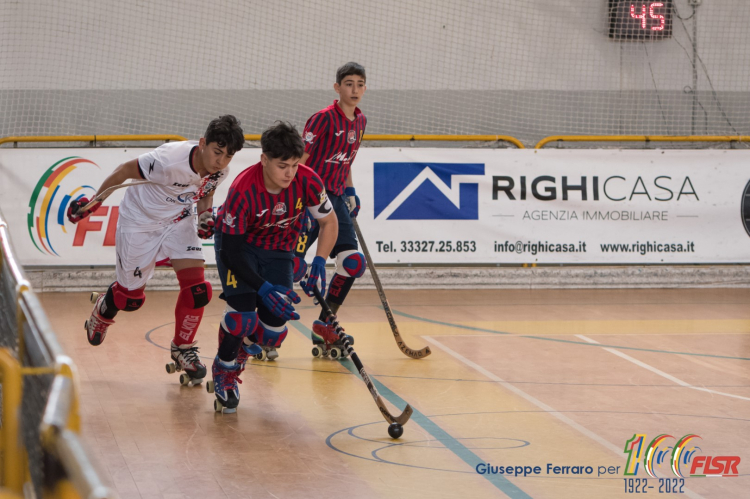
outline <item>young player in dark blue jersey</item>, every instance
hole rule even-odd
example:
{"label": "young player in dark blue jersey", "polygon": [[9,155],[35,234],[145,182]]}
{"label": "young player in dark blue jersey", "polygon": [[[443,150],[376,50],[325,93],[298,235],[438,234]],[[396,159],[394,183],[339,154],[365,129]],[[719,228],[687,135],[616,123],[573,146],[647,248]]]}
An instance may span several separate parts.
{"label": "young player in dark blue jersey", "polygon": [[[330,106],[316,113],[307,121],[303,134],[305,153],[302,158],[302,163],[307,165],[319,174],[323,181],[337,216],[339,225],[338,238],[329,256],[336,260],[336,271],[330,285],[326,299],[335,314],[343,303],[355,280],[363,275],[366,265],[364,255],[358,251],[358,245],[352,221],[359,213],[360,202],[353,184],[351,166],[358,151],[366,126],[366,117],[357,107],[366,90],[366,75],[364,67],[354,62],[350,62],[337,69],[334,89],[341,97]],[[303,278],[306,266],[304,259],[308,248],[318,237],[318,227],[310,223],[310,229],[300,235],[295,250],[295,281]],[[325,321],[323,312],[313,324],[313,343],[329,346],[338,341],[332,326]]]}
{"label": "young player in dark blue jersey", "polygon": [[289,124],[278,123],[261,134],[261,161],[240,173],[230,187],[226,200],[217,213],[215,244],[216,259],[223,292],[220,297],[228,303],[220,324],[218,352],[212,367],[213,382],[206,387],[217,395],[214,406],[217,411],[234,412],[239,403],[238,376],[243,372],[247,359],[252,355],[273,360],[279,355],[276,351],[287,335],[286,321],[299,318],[292,305],[301,301],[293,289],[293,247],[302,226],[303,216],[309,216],[318,222],[320,234],[317,255],[301,288],[312,297],[312,286],[318,286],[323,294],[326,287],[325,258],[333,249],[337,236],[338,222],[320,177],[308,167],[299,164],[304,151],[304,145],[297,130]]}

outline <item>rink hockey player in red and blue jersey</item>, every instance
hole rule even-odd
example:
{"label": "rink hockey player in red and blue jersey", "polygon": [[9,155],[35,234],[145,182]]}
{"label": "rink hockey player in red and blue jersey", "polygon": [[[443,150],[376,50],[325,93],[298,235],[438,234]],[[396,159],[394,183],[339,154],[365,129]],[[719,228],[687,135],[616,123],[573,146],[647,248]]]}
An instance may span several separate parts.
{"label": "rink hockey player in red and blue jersey", "polygon": [[278,350],[287,336],[286,321],[300,319],[293,305],[301,300],[293,290],[293,249],[305,216],[312,217],[319,226],[319,240],[316,258],[301,288],[312,297],[312,286],[318,286],[322,294],[326,289],[325,258],[333,249],[337,236],[338,222],[321,179],[314,171],[299,163],[305,148],[298,132],[292,125],[279,122],[261,135],[261,161],[241,172],[231,185],[225,202],[218,211],[215,244],[216,259],[223,292],[220,297],[226,304],[219,331],[219,348],[212,367],[213,382],[206,386],[216,394],[215,411],[235,412],[239,402],[238,379],[249,357],[272,360],[278,357]]}
{"label": "rink hockey player in red and blue jersey", "polygon": [[[366,89],[366,75],[364,67],[354,62],[350,62],[337,69],[334,89],[340,96],[332,105],[316,113],[307,121],[303,134],[306,149],[301,162],[320,174],[338,220],[339,228],[337,242],[328,256],[336,260],[336,268],[326,299],[334,313],[341,307],[356,278],[361,277],[366,269],[365,257],[359,250],[352,219],[358,215],[360,204],[353,182],[351,167],[359,148],[365,130],[367,119],[358,107]],[[297,241],[295,249],[295,282],[304,278],[306,268],[305,256],[309,247],[318,237],[319,229],[311,219]],[[313,324],[313,344],[324,346],[321,351],[325,354],[339,351],[331,349],[331,345],[338,345],[333,327],[325,321],[323,312]]]}

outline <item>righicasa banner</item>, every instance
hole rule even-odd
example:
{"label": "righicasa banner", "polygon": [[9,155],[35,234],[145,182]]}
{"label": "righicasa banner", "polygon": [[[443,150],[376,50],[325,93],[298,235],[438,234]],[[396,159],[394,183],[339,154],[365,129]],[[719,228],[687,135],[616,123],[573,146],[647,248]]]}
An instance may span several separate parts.
{"label": "righicasa banner", "polygon": [[[479,149],[362,148],[354,161],[353,178],[362,206],[358,220],[374,262],[384,264],[613,264],[750,263],[750,151],[489,150]],[[115,230],[124,189],[115,192],[92,217],[74,226],[64,215],[70,200],[84,192],[89,199],[108,174],[118,165],[150,149],[0,149],[0,208],[10,222],[14,245],[24,266],[114,265]],[[223,201],[232,180],[240,171],[259,160],[258,149],[245,149],[236,155],[230,166],[231,174],[214,195],[216,207]],[[215,263],[211,241],[204,244],[207,263]]]}

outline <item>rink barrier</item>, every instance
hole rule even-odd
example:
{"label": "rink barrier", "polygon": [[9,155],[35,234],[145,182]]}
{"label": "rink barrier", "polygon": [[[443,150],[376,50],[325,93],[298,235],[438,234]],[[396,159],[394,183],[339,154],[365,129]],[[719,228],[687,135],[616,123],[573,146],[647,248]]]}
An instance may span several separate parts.
{"label": "rink barrier", "polygon": [[[77,136],[13,136],[0,138],[0,145],[12,142],[15,146],[19,143],[43,143],[66,142],[88,142],[95,146],[99,142],[176,141],[189,140],[184,137],[177,135],[81,135]],[[505,135],[423,135],[401,134],[364,134],[363,141],[428,141],[463,142],[505,142],[510,143],[520,149],[524,149],[524,145],[516,138]],[[245,141],[260,141],[261,134],[244,134]]]}
{"label": "rink barrier", "polygon": [[2,379],[2,410],[3,424],[0,430],[2,462],[0,466],[0,484],[6,492],[29,497],[32,488],[35,497],[60,498],[115,498],[116,494],[103,485],[80,440],[79,383],[76,367],[60,346],[43,308],[16,259],[11,244],[7,223],[0,212],[0,337],[0,375]]}
{"label": "rink barrier", "polygon": [[559,135],[547,137],[541,140],[536,144],[535,149],[541,149],[546,145],[552,142],[645,142],[721,142],[727,143],[738,142],[750,142],[750,136],[673,136],[653,135],[651,136],[643,135]]}
{"label": "rink barrier", "polygon": [[[507,142],[513,144],[519,149],[525,148],[521,141],[511,136],[505,135],[424,135],[402,134],[369,134],[365,133],[362,139],[364,141],[392,141],[399,142],[403,141],[407,142],[414,141],[429,141],[434,142],[438,141],[449,142]],[[259,141],[261,136],[260,134],[245,134],[245,141]]]}
{"label": "rink barrier", "polygon": [[184,141],[188,139],[178,135],[80,135],[78,136],[12,136],[0,138],[0,145],[7,143],[12,143],[16,145],[19,143],[42,143],[65,142],[90,142],[93,146],[100,142],[157,141]]}

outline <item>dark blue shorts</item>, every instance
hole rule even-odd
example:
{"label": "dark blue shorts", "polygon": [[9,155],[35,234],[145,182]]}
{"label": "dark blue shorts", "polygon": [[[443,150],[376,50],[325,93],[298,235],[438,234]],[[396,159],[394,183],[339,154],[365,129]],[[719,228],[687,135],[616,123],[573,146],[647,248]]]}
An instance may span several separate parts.
{"label": "dark blue shorts", "polygon": [[[329,192],[328,196],[332,204],[338,220],[338,237],[335,245],[330,255],[331,258],[335,258],[338,253],[342,251],[359,249],[354,228],[347,203],[345,195],[338,196],[334,195]],[[310,233],[301,232],[295,247],[294,255],[304,258],[309,247],[317,240],[320,228],[316,223],[314,228]]]}
{"label": "dark blue shorts", "polygon": [[[248,244],[243,246],[242,255],[244,264],[256,272],[265,280],[275,285],[281,285],[291,289],[293,285],[293,253],[275,250],[267,250]],[[214,237],[217,266],[222,286],[222,293],[219,297],[226,301],[235,309],[239,311],[253,311],[257,308],[265,308],[258,297],[255,289],[226,268],[220,257],[222,233],[218,230]],[[237,303],[231,298],[241,296],[241,303]]]}

